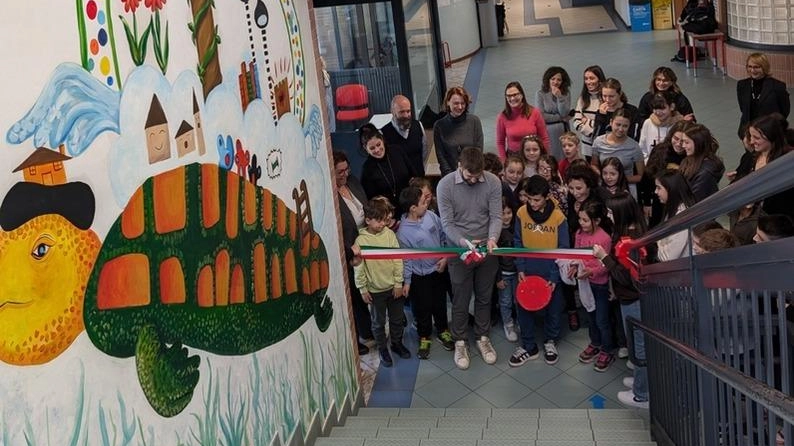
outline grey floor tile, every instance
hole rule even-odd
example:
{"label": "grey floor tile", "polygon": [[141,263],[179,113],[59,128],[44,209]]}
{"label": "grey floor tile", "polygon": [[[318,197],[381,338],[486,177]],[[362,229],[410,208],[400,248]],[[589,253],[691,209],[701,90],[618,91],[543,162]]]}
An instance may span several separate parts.
{"label": "grey floor tile", "polygon": [[586,364],[579,362],[566,370],[566,374],[573,377],[592,388],[597,390],[606,386],[622,374],[622,371],[615,367],[611,367],[604,372],[598,372],[594,370],[594,363]]}
{"label": "grey floor tile", "polygon": [[556,404],[545,398],[536,392],[534,392],[515,403],[512,407],[515,408],[553,408],[560,407],[556,405]]}
{"label": "grey floor tile", "polygon": [[477,446],[477,439],[454,439],[434,438],[429,439],[424,439],[420,441],[420,446]]}
{"label": "grey floor tile", "polygon": [[363,446],[365,440],[364,438],[342,437],[337,438],[333,437],[322,437],[315,440],[314,446]]}
{"label": "grey floor tile", "polygon": [[480,396],[475,393],[470,393],[454,402],[447,407],[452,408],[492,408],[493,406],[489,401]]}
{"label": "grey floor tile", "polygon": [[541,358],[536,360],[530,361],[519,367],[512,368],[504,373],[531,389],[536,390],[562,373],[562,370],[554,366],[547,365]]}
{"label": "grey floor tile", "polygon": [[[477,446],[505,446],[505,442],[503,440],[493,439],[478,440]],[[517,439],[509,441],[510,446],[535,446],[535,440],[525,440]]]}
{"label": "grey floor tile", "polygon": [[466,386],[469,390],[474,390],[493,379],[502,374],[502,370],[492,365],[485,364],[480,358],[472,358],[470,367],[466,370],[453,369],[447,373]]}
{"label": "grey floor tile", "polygon": [[449,375],[445,374],[414,391],[430,403],[434,407],[449,407],[449,405],[471,392],[471,390]]}
{"label": "grey floor tile", "polygon": [[445,413],[445,417],[490,417],[492,414],[492,408],[448,408]]}
{"label": "grey floor tile", "polygon": [[420,439],[397,438],[391,439],[384,439],[380,438],[370,439],[368,438],[365,442],[364,446],[419,446],[420,442]]}
{"label": "grey floor tile", "polygon": [[391,427],[380,427],[377,434],[377,438],[382,439],[416,439],[429,438],[429,434],[430,428]]}
{"label": "grey floor tile", "polygon": [[358,410],[357,417],[384,417],[399,416],[399,408],[391,408],[369,407],[363,407]]}
{"label": "grey floor tile", "polygon": [[525,396],[532,392],[532,390],[506,374],[501,374],[488,382],[477,388],[475,392],[479,395],[487,400],[496,407],[505,408],[510,407]]}
{"label": "grey floor tile", "polygon": [[445,370],[440,367],[432,361],[428,360],[429,361],[420,361],[419,367],[417,371],[417,375],[415,384],[415,388],[419,388],[421,387],[445,373]]}
{"label": "grey floor tile", "polygon": [[438,428],[457,428],[476,427],[483,428],[487,427],[490,419],[486,417],[467,417],[462,416],[458,417],[443,417],[438,420]]}
{"label": "grey floor tile", "polygon": [[401,408],[399,412],[399,416],[414,417],[434,417],[436,418],[443,417],[446,409],[440,408],[415,408]]}
{"label": "grey floor tile", "polygon": [[558,406],[564,408],[573,408],[577,406],[594,392],[594,389],[590,388],[574,378],[566,374],[562,374],[540,387],[536,392],[553,402]]}
{"label": "grey floor tile", "polygon": [[473,427],[467,428],[439,428],[431,429],[430,434],[430,438],[447,439],[455,438],[462,439],[482,439],[483,428]]}
{"label": "grey floor tile", "polygon": [[620,441],[625,442],[646,441],[650,441],[650,433],[647,429],[639,430],[619,430],[615,429],[610,431],[598,431],[594,432],[596,441]]}
{"label": "grey floor tile", "polygon": [[418,408],[433,408],[434,406],[415,392],[412,394],[411,409]]}
{"label": "grey floor tile", "polygon": [[438,424],[438,417],[425,417],[403,416],[391,417],[387,427],[391,428],[435,428]]}
{"label": "grey floor tile", "polygon": [[377,433],[379,428],[378,426],[366,427],[356,427],[350,428],[342,426],[337,426],[332,429],[329,437],[350,437],[357,438],[362,437],[369,438],[373,438],[377,437]]}
{"label": "grey floor tile", "polygon": [[521,410],[514,408],[508,408],[506,409],[493,409],[491,419],[488,421],[494,420],[496,421],[504,419],[512,419],[517,418],[521,419],[538,418],[539,414],[539,410],[535,409],[525,409]]}
{"label": "grey floor tile", "polygon": [[611,410],[622,409],[626,406],[624,406],[614,399],[608,398],[603,395],[603,393],[594,393],[587,398],[575,407],[581,409],[592,409],[598,407],[602,409],[609,409]]}

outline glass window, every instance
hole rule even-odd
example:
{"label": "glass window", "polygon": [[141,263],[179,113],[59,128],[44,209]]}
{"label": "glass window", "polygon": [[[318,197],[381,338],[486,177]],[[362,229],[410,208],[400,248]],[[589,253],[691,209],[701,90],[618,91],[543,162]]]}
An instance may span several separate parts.
{"label": "glass window", "polygon": [[331,125],[330,131],[349,131],[369,121],[376,115],[390,115],[390,103],[393,96],[401,92],[401,80],[391,2],[377,2],[373,3],[314,8],[319,51],[324,67],[324,78],[326,89],[326,98]]}
{"label": "glass window", "polygon": [[412,101],[417,114],[420,114],[425,105],[437,112],[439,109],[440,97],[443,93],[439,92],[436,48],[432,25],[429,0],[402,0],[405,22],[408,52],[410,64],[410,74],[413,93]]}

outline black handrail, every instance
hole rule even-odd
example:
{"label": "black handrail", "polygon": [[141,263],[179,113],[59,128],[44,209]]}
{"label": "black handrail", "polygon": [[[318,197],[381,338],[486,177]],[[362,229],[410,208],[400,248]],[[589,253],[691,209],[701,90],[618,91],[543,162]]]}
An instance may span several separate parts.
{"label": "black handrail", "polygon": [[763,168],[750,174],[673,217],[636,240],[631,240],[626,243],[629,249],[635,249],[657,241],[669,235],[674,234],[714,218],[734,211],[749,203],[758,201],[763,198],[788,189],[794,187],[794,177],[791,173],[794,169],[794,151],[770,163]]}
{"label": "black handrail", "polygon": [[[629,317],[625,319],[628,325],[627,332],[631,338],[629,345],[633,345],[633,331],[635,327],[654,338],[679,355],[691,362],[696,366],[704,370],[774,413],[790,424],[794,424],[794,399],[784,393],[731,368],[704,355],[692,347],[682,343],[650,327],[633,317]],[[636,359],[632,354],[632,363]]]}

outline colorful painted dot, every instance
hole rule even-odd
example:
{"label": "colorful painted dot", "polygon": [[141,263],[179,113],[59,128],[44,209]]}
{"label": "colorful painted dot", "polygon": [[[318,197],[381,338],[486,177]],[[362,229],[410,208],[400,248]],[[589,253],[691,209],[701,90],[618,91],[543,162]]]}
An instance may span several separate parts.
{"label": "colorful painted dot", "polygon": [[87,61],[87,69],[92,72],[95,67],[95,63],[94,59],[90,58]]}
{"label": "colorful painted dot", "polygon": [[108,86],[112,86],[114,82],[114,78],[112,76],[108,76],[106,80]]}
{"label": "colorful painted dot", "polygon": [[104,75],[108,75],[110,71],[110,61],[108,57],[104,55],[100,61],[100,72]]}
{"label": "colorful painted dot", "polygon": [[90,51],[92,55],[97,55],[99,51],[99,44],[97,40],[95,39],[91,39],[89,46],[90,46]]}
{"label": "colorful painted dot", "polygon": [[108,40],[108,36],[107,31],[103,28],[99,30],[97,37],[98,40],[100,45],[104,46],[106,45]]}
{"label": "colorful painted dot", "polygon": [[94,20],[98,11],[97,5],[95,1],[91,0],[87,2],[86,7],[86,13],[89,19]]}
{"label": "colorful painted dot", "polygon": [[104,25],[105,23],[105,12],[103,11],[99,11],[97,15],[97,21],[100,25]]}

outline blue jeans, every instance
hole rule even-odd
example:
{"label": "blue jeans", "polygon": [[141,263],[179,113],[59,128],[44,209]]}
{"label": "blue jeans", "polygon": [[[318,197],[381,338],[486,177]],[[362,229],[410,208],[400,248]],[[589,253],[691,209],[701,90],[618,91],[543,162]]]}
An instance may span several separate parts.
{"label": "blue jeans", "polygon": [[514,323],[512,316],[512,310],[515,304],[515,294],[517,283],[517,274],[502,275],[502,278],[505,284],[504,288],[498,290],[499,300],[499,308],[503,324],[506,326]]}
{"label": "blue jeans", "polygon": [[540,314],[544,316],[544,341],[554,340],[555,341],[559,340],[560,334],[560,319],[564,301],[561,289],[561,283],[557,282],[549,304],[543,309],[536,312],[531,312],[526,310],[520,305],[516,305],[517,318],[521,332],[521,345],[525,350],[530,351],[537,347],[535,339],[535,323],[534,319],[536,314]]}
{"label": "blue jeans", "polygon": [[588,312],[589,324],[589,335],[591,345],[595,346],[608,353],[612,353],[615,348],[612,337],[610,319],[609,284],[597,284],[589,283],[594,297],[596,307],[594,311]]}
{"label": "blue jeans", "polygon": [[[635,363],[633,392],[637,401],[648,401],[648,381],[647,368],[638,366]],[[628,324],[625,318],[632,317],[641,321],[640,302],[635,301],[629,304],[621,304],[621,311],[624,323],[624,328],[628,330]],[[635,356],[639,360],[645,360],[645,350],[643,332],[636,328],[633,333],[634,337],[634,345],[628,348],[632,348]]]}

